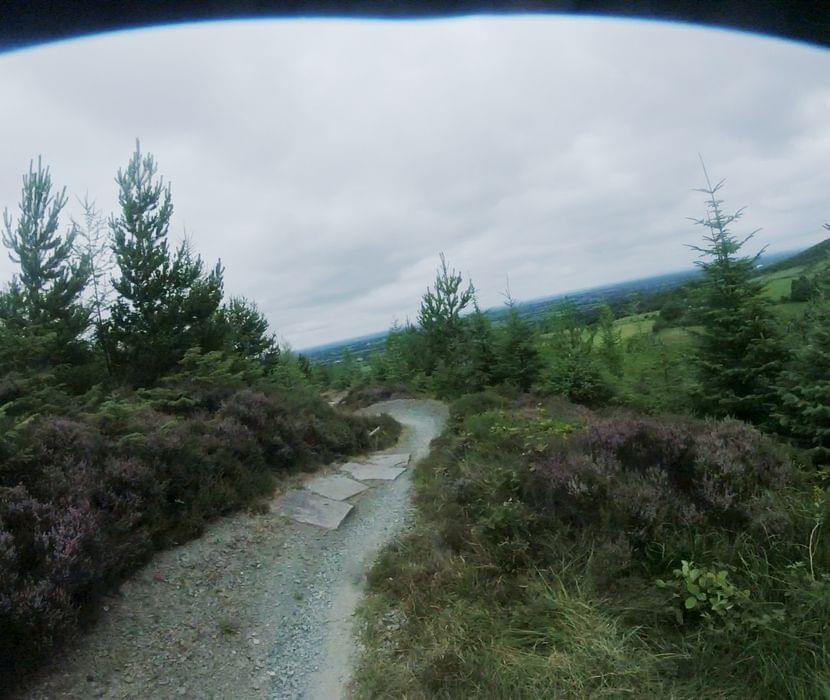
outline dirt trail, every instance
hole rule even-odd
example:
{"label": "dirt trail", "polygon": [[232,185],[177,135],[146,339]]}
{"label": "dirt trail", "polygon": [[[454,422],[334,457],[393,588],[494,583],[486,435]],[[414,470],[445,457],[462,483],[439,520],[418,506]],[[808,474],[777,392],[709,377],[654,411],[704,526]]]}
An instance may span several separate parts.
{"label": "dirt trail", "polygon": [[[119,594],[106,601],[95,629],[67,646],[73,648],[56,659],[18,698],[298,698],[332,700],[343,697],[350,677],[353,650],[352,615],[360,599],[365,573],[378,550],[404,525],[410,515],[410,470],[391,483],[378,483],[353,499],[355,510],[337,530],[330,531],[288,521],[272,512],[261,515],[240,514],[217,521],[199,539],[160,554],[121,587]],[[366,413],[389,413],[405,427],[400,440],[389,452],[411,452],[413,463],[427,454],[430,441],[442,431],[448,411],[442,403],[426,400],[392,400],[362,410]]]}

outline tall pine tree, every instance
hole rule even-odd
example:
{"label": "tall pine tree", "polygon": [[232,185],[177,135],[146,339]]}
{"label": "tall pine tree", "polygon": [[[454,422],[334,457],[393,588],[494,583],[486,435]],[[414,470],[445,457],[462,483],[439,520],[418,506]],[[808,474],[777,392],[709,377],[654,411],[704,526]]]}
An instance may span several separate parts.
{"label": "tall pine tree", "polygon": [[16,223],[7,208],[4,212],[3,242],[10,249],[10,259],[20,267],[4,297],[0,312],[5,329],[19,338],[28,337],[32,340],[29,350],[39,347],[38,358],[28,356],[43,368],[80,362],[87,347],[83,336],[89,325],[90,312],[81,299],[90,274],[88,256],[74,256],[73,247],[75,232],[71,228],[64,236],[59,233],[60,215],[67,201],[65,189],[53,193],[50,171],[38,158],[37,168],[30,162],[29,172],[24,177],[18,217]]}
{"label": "tall pine tree", "polygon": [[108,345],[112,352],[115,369],[121,377],[138,386],[149,386],[176,366],[188,349],[198,346],[205,351],[220,349],[223,339],[217,313],[222,297],[222,267],[218,264],[207,273],[200,257],[193,255],[187,240],[171,253],[168,237],[173,208],[170,187],[156,176],[157,168],[152,155],[142,155],[138,143],[125,171],[119,170],[116,180],[119,187],[120,215],[111,217],[110,222],[113,238],[113,251],[121,276],[112,283],[119,296],[112,308],[107,327]]}
{"label": "tall pine tree", "polygon": [[775,385],[786,355],[764,299],[755,264],[762,251],[754,256],[741,256],[741,249],[755,236],[757,230],[740,239],[731,233],[730,226],[741,218],[743,209],[731,214],[724,213],[718,194],[724,183],[723,179],[713,186],[701,158],[706,186],[698,190],[706,195],[706,216],[692,221],[704,229],[703,244],[689,246],[700,253],[702,259],[697,262],[705,274],[701,291],[699,315],[703,328],[699,334],[696,359],[698,386],[695,396],[698,409],[703,413],[719,417],[730,416],[756,424],[769,426],[776,399]]}

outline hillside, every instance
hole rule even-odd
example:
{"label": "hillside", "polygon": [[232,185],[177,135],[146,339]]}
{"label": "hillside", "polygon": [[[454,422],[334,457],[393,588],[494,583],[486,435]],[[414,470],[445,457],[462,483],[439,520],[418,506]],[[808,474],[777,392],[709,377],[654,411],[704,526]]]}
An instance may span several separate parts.
{"label": "hillside", "polygon": [[[532,322],[542,322],[552,309],[565,303],[574,305],[591,317],[599,306],[607,303],[618,315],[634,303],[639,311],[649,311],[658,310],[666,300],[677,294],[700,278],[700,269],[693,269],[603,285],[587,289],[542,297],[518,303],[516,307],[521,317]],[[383,352],[388,331],[333,342],[301,350],[302,355],[315,362],[325,364],[337,364],[346,351],[357,361],[366,361],[373,352]],[[809,255],[811,260],[819,255],[822,246],[830,244],[829,240],[800,252],[789,251],[765,254],[758,263],[767,274],[777,270],[787,270],[804,262],[793,262]],[[506,307],[494,307],[483,311],[492,321],[499,322],[507,315]]]}
{"label": "hillside", "polygon": [[796,267],[808,267],[820,264],[830,260],[830,237],[798,253],[764,266],[765,273],[773,273]]}

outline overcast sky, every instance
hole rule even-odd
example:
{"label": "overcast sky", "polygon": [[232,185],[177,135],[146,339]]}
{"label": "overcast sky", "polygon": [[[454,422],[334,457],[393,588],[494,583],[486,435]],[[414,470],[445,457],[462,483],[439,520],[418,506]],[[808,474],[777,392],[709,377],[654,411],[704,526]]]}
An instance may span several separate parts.
{"label": "overcast sky", "polygon": [[[136,136],[155,155],[162,174],[172,183],[175,214],[172,235],[179,239],[185,228],[206,261],[223,260],[227,294],[243,294],[259,302],[279,336],[297,349],[377,331],[416,315],[421,294],[433,278],[440,250],[477,284],[481,306],[498,305],[508,273],[513,295],[521,300],[690,267],[695,255],[683,244],[696,242],[700,233],[685,217],[702,215],[700,151],[714,177],[728,179],[723,194],[729,208],[748,207],[741,229],[764,228],[757,238],[774,252],[806,246],[822,239],[821,223],[830,220],[830,55],[827,51],[765,38],[669,24],[553,17],[517,17],[408,22],[287,20],[193,25],[106,35],[0,55],[0,207],[17,208],[22,172],[41,153],[57,181],[75,195],[91,194],[107,212],[116,204],[115,171],[129,159]],[[8,281],[15,267],[3,256],[0,278]]]}

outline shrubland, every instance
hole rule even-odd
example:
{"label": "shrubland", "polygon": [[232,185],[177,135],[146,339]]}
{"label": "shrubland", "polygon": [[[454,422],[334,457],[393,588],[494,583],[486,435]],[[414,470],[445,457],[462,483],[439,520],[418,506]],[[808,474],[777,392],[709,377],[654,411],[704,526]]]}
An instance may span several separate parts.
{"label": "shrubland", "polygon": [[[731,232],[742,212],[726,213],[719,197],[723,182],[712,183],[706,173],[706,214],[696,221],[703,231],[699,252],[702,277],[663,297],[663,308],[620,314],[605,306],[590,315],[570,304],[555,306],[543,324],[531,324],[518,314],[496,323],[476,309],[474,287],[441,261],[435,285],[426,291],[422,310],[448,309],[433,298],[436,294],[467,302],[472,312],[454,315],[437,343],[424,323],[394,329],[384,354],[339,379],[366,388],[394,381],[451,399],[451,424],[416,472],[417,522],[413,530],[385,550],[370,575],[370,593],[362,614],[365,651],[354,684],[361,697],[636,697],[821,698],[830,696],[830,542],[828,538],[830,387],[828,334],[830,265],[822,251],[801,256],[796,274],[780,266],[766,277],[743,248],[755,234],[740,237]],[[502,352],[521,338],[524,374]],[[796,301],[779,293],[785,280]]]}
{"label": "shrubland", "polygon": [[19,270],[0,297],[0,690],[5,691],[80,628],[93,621],[100,599],[158,550],[197,536],[212,519],[269,498],[282,475],[392,442],[400,428],[390,418],[362,418],[339,412],[321,399],[296,356],[278,346],[263,314],[252,301],[237,297],[225,301],[221,265],[206,268],[188,241],[170,246],[171,189],[157,175],[154,159],[137,149],[118,178],[120,210],[107,222],[87,199],[83,222],[59,230],[66,194],[54,188],[49,170],[39,161],[24,177],[18,215],[5,211],[3,239]]}
{"label": "shrubland", "polygon": [[830,689],[827,616],[830,611],[830,544],[822,532],[830,507],[817,475],[805,471],[787,450],[743,422],[644,416],[619,410],[597,413],[564,401],[528,395],[509,398],[490,392],[463,397],[452,405],[452,426],[435,445],[430,459],[417,467],[418,524],[411,533],[386,550],[370,576],[370,596],[364,611],[366,653],[357,677],[358,694],[369,697],[581,697],[630,694],[639,697],[823,697]]}

